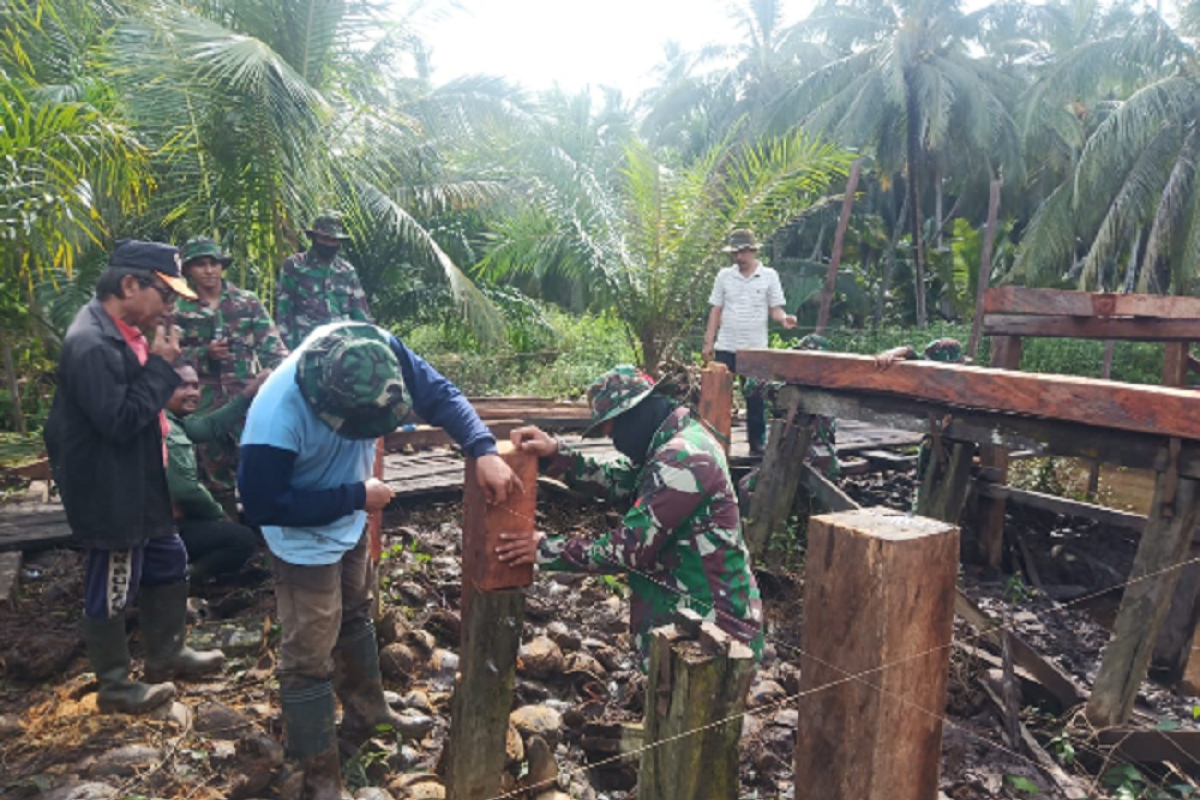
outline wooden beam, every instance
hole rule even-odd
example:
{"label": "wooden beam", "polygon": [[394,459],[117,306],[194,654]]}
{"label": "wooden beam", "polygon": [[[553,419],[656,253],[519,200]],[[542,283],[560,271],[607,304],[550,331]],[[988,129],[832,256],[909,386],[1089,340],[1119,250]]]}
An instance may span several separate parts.
{"label": "wooden beam", "polygon": [[974,485],[979,498],[1004,497],[1010,503],[1017,506],[1042,510],[1057,514],[1091,520],[1110,526],[1127,529],[1140,534],[1145,528],[1148,518],[1143,515],[1121,511],[1097,505],[1032,491],[1011,488],[988,481],[977,480]]}
{"label": "wooden beam", "polygon": [[1017,286],[1004,286],[989,289],[985,297],[984,311],[989,314],[1017,314],[1084,317],[1137,317],[1200,320],[1200,298],[1138,294],[1097,293],[1030,288]]}
{"label": "wooden beam", "polygon": [[717,435],[728,457],[731,445],[734,374],[721,362],[711,362],[702,370],[699,409],[700,417]]}
{"label": "wooden beam", "polygon": [[935,452],[930,454],[918,488],[916,510],[919,515],[953,524],[957,524],[964,508],[969,488],[975,448],[972,444],[946,441],[947,451],[944,456]]}
{"label": "wooden beam", "polygon": [[956,526],[879,508],[812,517],[809,529],[801,677],[795,757],[796,798],[828,800],[934,800],[938,794],[942,729],[949,670],[959,539]]}
{"label": "wooden beam", "polygon": [[799,486],[812,435],[811,418],[801,414],[790,426],[781,419],[771,422],[768,445],[757,480],[743,528],[744,539],[752,559],[759,561],[765,552],[772,533],[786,522]]}
{"label": "wooden beam", "polygon": [[1193,764],[1200,762],[1200,730],[1183,730],[1109,729],[1098,731],[1099,744],[1114,747],[1121,758],[1132,761],[1149,762],[1180,761]]}
{"label": "wooden beam", "polygon": [[835,484],[819,472],[810,464],[805,463],[802,468],[800,476],[801,483],[816,500],[828,511],[837,512],[856,510],[862,507],[847,495]]}
{"label": "wooden beam", "polygon": [[739,746],[746,693],[756,670],[752,650],[731,638],[712,623],[704,623],[696,637],[683,634],[679,626],[669,625],[651,632],[650,669],[647,682],[644,745],[639,773],[637,797],[641,800],[725,800],[739,796]]}
{"label": "wooden beam", "polygon": [[882,372],[870,356],[793,351],[752,349],[738,352],[739,373],[768,380],[777,380],[812,388],[879,393],[935,402],[957,408],[1014,414],[1154,435],[1200,440],[1200,395],[1190,390],[1130,384],[1071,376],[1029,374],[931,362],[901,362]]}
{"label": "wooden beam", "polygon": [[[435,447],[448,447],[455,444],[453,439],[443,428],[425,425],[419,425],[407,430],[403,429],[391,432],[384,437],[384,445],[386,452],[398,452],[410,447],[414,449],[423,449]],[[507,439],[512,430],[528,423],[521,419],[497,419],[487,421],[486,425],[499,442]]]}
{"label": "wooden beam", "polygon": [[1200,319],[1154,319],[1119,317],[1053,317],[989,314],[984,316],[983,329],[985,334],[991,336],[1028,336],[1053,338],[1108,339],[1135,341],[1188,341],[1200,338]]}
{"label": "wooden beam", "polygon": [[1088,719],[1099,727],[1111,727],[1123,724],[1128,720],[1141,682],[1146,677],[1157,635],[1169,608],[1180,571],[1176,566],[1182,561],[1191,541],[1200,505],[1200,483],[1191,479],[1180,479],[1169,501],[1171,476],[1160,472],[1156,486],[1150,519],[1140,542],[1110,641],[1106,648],[1086,712]]}

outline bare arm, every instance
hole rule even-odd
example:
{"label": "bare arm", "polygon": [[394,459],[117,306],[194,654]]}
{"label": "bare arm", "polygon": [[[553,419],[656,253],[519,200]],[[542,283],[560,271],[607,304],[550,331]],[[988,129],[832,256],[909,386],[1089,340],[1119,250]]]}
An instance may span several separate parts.
{"label": "bare arm", "polygon": [[795,316],[785,312],[783,306],[775,306],[770,309],[770,318],[780,324],[786,329],[792,329],[796,327],[797,321]]}
{"label": "bare arm", "polygon": [[710,308],[710,312],[705,335],[702,356],[705,361],[710,361],[714,358],[715,352],[715,340],[720,327],[722,317],[723,307],[714,305]]}

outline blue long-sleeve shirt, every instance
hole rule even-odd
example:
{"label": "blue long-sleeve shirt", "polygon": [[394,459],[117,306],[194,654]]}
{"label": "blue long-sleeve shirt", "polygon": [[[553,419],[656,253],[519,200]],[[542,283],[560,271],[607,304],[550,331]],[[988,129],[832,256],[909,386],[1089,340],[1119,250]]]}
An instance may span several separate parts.
{"label": "blue long-sleeve shirt", "polygon": [[[239,489],[247,521],[260,526],[273,553],[291,564],[331,564],[359,541],[365,521],[366,480],[371,476],[375,441],[341,438],[322,422],[303,397],[295,380],[298,357],[305,350],[303,345],[276,370],[260,390],[250,410],[243,435],[239,469]],[[390,334],[389,342],[398,359],[414,411],[427,422],[443,427],[470,457],[496,452],[495,439],[456,386]],[[322,335],[314,331],[308,342]]]}

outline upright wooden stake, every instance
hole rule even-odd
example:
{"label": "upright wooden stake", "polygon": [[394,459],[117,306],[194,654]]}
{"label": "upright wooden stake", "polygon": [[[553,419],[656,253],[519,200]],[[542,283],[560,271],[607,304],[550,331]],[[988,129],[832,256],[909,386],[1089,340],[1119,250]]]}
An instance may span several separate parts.
{"label": "upright wooden stake", "polygon": [[524,484],[525,492],[512,495],[502,504],[488,504],[477,482],[475,459],[468,459],[464,487],[462,631],[460,673],[451,704],[451,723],[446,748],[447,797],[451,800],[478,800],[502,795],[501,786],[518,651],[523,626],[524,594],[519,588],[532,582],[532,567],[511,567],[496,560],[495,547],[500,533],[532,531],[536,512],[536,458],[502,441],[498,450]]}
{"label": "upright wooden stake", "polygon": [[718,436],[727,456],[729,455],[731,444],[733,389],[735,375],[721,362],[711,362],[702,370],[699,409],[700,416]]}
{"label": "upright wooden stake", "polygon": [[880,509],[867,509],[813,517],[809,529],[799,716],[795,757],[796,800],[937,800],[942,726],[946,703],[959,545],[957,526]]}
{"label": "upright wooden stake", "polygon": [[1195,480],[1171,475],[1169,470],[1158,475],[1150,518],[1141,539],[1110,641],[1103,654],[1102,661],[1086,711],[1088,719],[1097,727],[1111,727],[1127,722],[1142,680],[1146,677],[1155,641],[1170,604],[1180,572],[1178,565],[1183,559],[1191,540],[1200,501],[1200,484]]}
{"label": "upright wooden stake", "polygon": [[647,703],[643,751],[638,782],[637,800],[732,800],[739,795],[738,753],[745,697],[756,668],[751,649],[733,639],[711,623],[703,623],[695,638],[683,633],[674,625],[654,630],[651,637],[651,663],[646,693]]}
{"label": "upright wooden stake", "polygon": [[951,442],[946,447],[946,454],[931,453],[918,489],[917,514],[957,525],[961,516],[968,494],[975,447],[973,443]]}
{"label": "upright wooden stake", "polygon": [[836,230],[830,262],[827,271],[815,333],[822,334],[827,325],[836,284],[836,278],[842,255],[844,244],[844,239],[853,205],[855,193],[860,175],[862,158],[854,160],[848,180],[842,208]]}
{"label": "upright wooden stake", "polygon": [[788,386],[780,394],[779,402],[788,408],[786,420],[772,421],[768,445],[758,477],[743,530],[743,535],[752,558],[757,562],[765,551],[772,532],[785,523],[800,484],[804,463],[808,456],[812,432],[810,416],[795,414],[795,397],[800,389]]}
{"label": "upright wooden stake", "polygon": [[[997,569],[1001,566],[1003,555],[1003,541],[1006,501],[1003,497],[979,497],[977,523],[979,543],[987,564]],[[1000,369],[1015,371],[1019,369],[1022,349],[1021,337],[992,337],[991,366]],[[999,445],[986,444],[980,446],[981,466],[989,470],[1000,485],[1006,484],[1009,461],[1008,449]]]}

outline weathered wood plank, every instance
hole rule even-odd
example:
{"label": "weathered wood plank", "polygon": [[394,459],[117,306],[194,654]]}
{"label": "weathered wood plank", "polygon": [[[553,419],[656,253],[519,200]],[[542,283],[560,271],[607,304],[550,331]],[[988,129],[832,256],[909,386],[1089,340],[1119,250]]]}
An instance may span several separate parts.
{"label": "weathered wood plank", "polygon": [[989,481],[976,480],[975,485],[979,498],[996,497],[1005,497],[1012,505],[1042,510],[1061,515],[1089,519],[1106,525],[1127,529],[1140,533],[1144,530],[1147,520],[1145,516],[1028,490],[1024,490],[1001,486]]}
{"label": "weathered wood plank", "polygon": [[532,532],[536,524],[537,457],[515,448],[508,440],[497,444],[500,455],[521,481],[525,491],[511,493],[504,503],[488,503],[477,482],[475,458],[467,459],[464,479],[463,582],[470,584],[473,591],[522,587],[533,583],[533,565],[514,566],[498,561],[495,550],[500,543],[500,533]]}
{"label": "weathered wood plank", "polygon": [[21,552],[12,552],[0,553],[0,604],[5,604],[11,602],[19,585],[20,573],[23,558]]}
{"label": "weathered wood plank", "polygon": [[952,524],[957,524],[966,502],[975,448],[973,444],[949,441],[944,463],[941,455],[932,452],[925,469],[917,494],[917,513],[922,516],[943,521]]}
{"label": "weathered wood plank", "polygon": [[1200,320],[1200,298],[1138,294],[1096,293],[1061,290],[1037,289],[1015,286],[990,288],[985,295],[984,310],[989,314],[1059,315],[1081,317],[1105,317],[1118,316]]}
{"label": "weathered wood plank", "polygon": [[1159,473],[1152,507],[1153,511],[1140,543],[1123,597],[1111,640],[1105,650],[1086,713],[1089,720],[1098,727],[1111,727],[1125,723],[1129,718],[1141,681],[1146,677],[1157,635],[1168,610],[1181,571],[1174,567],[1182,560],[1190,543],[1200,507],[1200,483],[1191,479],[1179,479],[1173,500],[1168,502],[1170,478],[1164,473]]}
{"label": "weathered wood plank", "polygon": [[809,530],[800,696],[795,755],[796,800],[933,800],[937,797],[958,561],[958,529],[947,523],[876,509],[812,517]]}
{"label": "weathered wood plank", "polygon": [[[1095,459],[1136,469],[1164,470],[1169,465],[1168,438],[1079,424],[958,408],[934,402],[845,391],[806,389],[801,394],[799,410],[805,413],[831,416],[841,419],[855,419],[882,427],[891,427],[915,433],[929,433],[931,418],[940,420],[949,415],[951,423],[942,429],[944,438],[983,444],[992,443],[1045,455],[1056,455]],[[1181,476],[1200,478],[1200,443],[1184,440],[1177,465]]]}
{"label": "weathered wood plank", "polygon": [[756,561],[760,560],[774,531],[785,524],[798,489],[805,460],[808,456],[812,433],[810,416],[803,415],[790,425],[781,420],[771,422],[769,440],[743,529],[743,534],[751,557]]}
{"label": "weathered wood plank", "polygon": [[69,545],[72,538],[64,508],[58,503],[22,503],[0,508],[0,552],[37,550]]}
{"label": "weathered wood plank", "polygon": [[839,512],[860,509],[859,505],[847,495],[835,484],[815,469],[809,464],[805,464],[800,475],[801,483],[822,506],[832,512]]}
{"label": "weathered wood plank", "polygon": [[729,455],[732,441],[732,412],[734,376],[725,365],[718,362],[712,362],[702,370],[699,406],[699,415],[718,436],[727,456]]}
{"label": "weathered wood plank", "polygon": [[1200,319],[1137,319],[1122,317],[1049,317],[996,314],[989,314],[984,316],[983,329],[985,334],[991,336],[1023,336],[1103,340],[1150,341],[1166,342],[1196,340],[1200,335]]}
{"label": "weathered wood plank", "polygon": [[872,357],[812,352],[751,349],[738,352],[739,372],[748,376],[788,382],[807,387],[878,393],[936,402],[958,408],[1017,414],[1059,421],[1148,434],[1200,440],[1200,396],[1196,392],[1173,388],[1137,385],[1071,376],[1029,374],[931,362],[902,362],[881,373]]}
{"label": "weathered wood plank", "polygon": [[1115,747],[1118,754],[1125,759],[1141,762],[1150,762],[1177,761],[1187,763],[1200,763],[1200,731],[1186,730],[1111,729],[1098,731],[1099,742],[1103,745]]}

